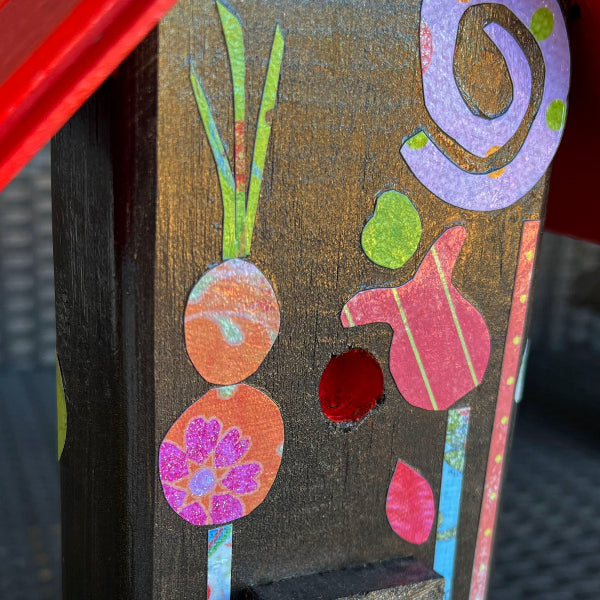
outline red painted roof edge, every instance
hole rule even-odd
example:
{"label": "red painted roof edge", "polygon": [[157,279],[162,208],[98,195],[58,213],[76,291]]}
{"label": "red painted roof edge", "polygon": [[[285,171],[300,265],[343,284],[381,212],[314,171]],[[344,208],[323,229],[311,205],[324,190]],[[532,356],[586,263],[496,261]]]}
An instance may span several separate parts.
{"label": "red painted roof edge", "polygon": [[22,69],[8,80],[3,87],[2,99],[10,99],[0,104],[0,114],[4,118],[0,124],[0,192],[18,172],[76,111],[122,61],[142,40],[177,0],[132,0],[128,1],[104,0],[101,6],[99,0],[84,0],[39,47],[24,64]]}

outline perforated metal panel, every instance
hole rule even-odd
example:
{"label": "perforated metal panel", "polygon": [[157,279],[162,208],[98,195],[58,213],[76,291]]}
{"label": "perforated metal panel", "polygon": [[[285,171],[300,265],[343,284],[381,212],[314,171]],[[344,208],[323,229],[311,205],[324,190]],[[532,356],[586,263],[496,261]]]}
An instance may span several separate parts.
{"label": "perforated metal panel", "polygon": [[22,172],[0,195],[0,364],[21,367],[54,364],[55,329],[50,179],[50,149],[48,145],[28,164]]}

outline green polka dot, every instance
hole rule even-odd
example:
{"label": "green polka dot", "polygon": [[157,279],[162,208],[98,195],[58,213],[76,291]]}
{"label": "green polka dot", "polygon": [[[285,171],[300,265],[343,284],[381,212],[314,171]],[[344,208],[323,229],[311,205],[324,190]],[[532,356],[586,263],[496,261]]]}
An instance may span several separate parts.
{"label": "green polka dot", "polygon": [[424,132],[419,132],[419,133],[408,139],[406,143],[409,148],[413,150],[419,150],[426,146],[428,142],[428,138]]}
{"label": "green polka dot", "polygon": [[531,21],[530,29],[536,40],[540,42],[546,40],[552,33],[554,26],[554,16],[550,9],[544,7],[537,10],[533,15]]}
{"label": "green polka dot", "polygon": [[391,190],[382,194],[377,200],[374,214],[364,227],[361,240],[362,246],[367,256],[376,264],[383,267],[394,269],[401,267],[412,257],[417,248],[421,238],[422,227],[419,215],[409,198],[395,190]]}
{"label": "green polka dot", "polygon": [[549,128],[554,131],[559,131],[564,126],[566,115],[566,104],[561,100],[555,100],[550,103],[546,112],[546,122]]}

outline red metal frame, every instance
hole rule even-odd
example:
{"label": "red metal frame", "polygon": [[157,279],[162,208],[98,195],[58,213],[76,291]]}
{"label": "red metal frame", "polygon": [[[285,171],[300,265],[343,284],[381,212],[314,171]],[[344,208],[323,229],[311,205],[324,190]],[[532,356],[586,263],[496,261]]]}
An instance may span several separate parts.
{"label": "red metal frame", "polygon": [[596,0],[572,0],[568,22],[571,48],[572,76],[568,113],[564,136],[553,163],[545,225],[548,230],[594,242],[600,244],[600,185],[597,176],[600,166],[600,47],[597,36],[600,26],[600,2]]}
{"label": "red metal frame", "polygon": [[[4,80],[0,87],[0,191],[28,161],[55,133],[158,22],[165,13],[175,4],[176,0],[80,0],[77,4],[44,39],[37,40],[26,59],[9,76],[4,77],[0,63],[0,80]],[[0,0],[0,21],[8,8],[14,21],[14,36],[17,40],[20,31],[31,34],[31,28],[36,26],[35,22],[44,18],[43,14],[32,15],[29,3],[18,0]],[[61,4],[61,0],[54,0],[53,5]]]}

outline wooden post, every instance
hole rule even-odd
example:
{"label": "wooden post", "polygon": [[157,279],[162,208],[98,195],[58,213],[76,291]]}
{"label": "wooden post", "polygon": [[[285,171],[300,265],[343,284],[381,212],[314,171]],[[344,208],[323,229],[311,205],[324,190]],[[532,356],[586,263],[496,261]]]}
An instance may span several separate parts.
{"label": "wooden post", "polygon": [[63,573],[63,598],[152,598],[153,569],[152,564],[155,457],[154,428],[155,409],[154,336],[154,303],[156,184],[156,115],[157,35],[155,31],[76,115],[53,141],[53,217],[57,322],[57,351],[63,375],[68,410],[66,447],[61,458]]}
{"label": "wooden post", "polygon": [[[568,82],[568,54],[563,19],[554,0],[544,9],[527,0],[475,6],[442,0],[381,3],[288,1],[226,4],[183,0],[57,136],[53,145],[53,189],[59,357],[69,415],[62,464],[64,599],[174,599],[267,597],[264,585],[298,576],[298,590],[315,576],[367,564],[379,573],[392,560],[412,555],[434,580],[426,597],[483,600],[514,404],[548,167],[562,132]],[[355,592],[365,598],[422,597],[398,588],[400,579]],[[432,568],[445,579],[445,593],[431,574]],[[355,597],[346,585],[336,598]]]}

